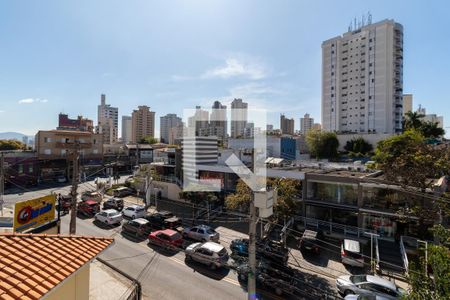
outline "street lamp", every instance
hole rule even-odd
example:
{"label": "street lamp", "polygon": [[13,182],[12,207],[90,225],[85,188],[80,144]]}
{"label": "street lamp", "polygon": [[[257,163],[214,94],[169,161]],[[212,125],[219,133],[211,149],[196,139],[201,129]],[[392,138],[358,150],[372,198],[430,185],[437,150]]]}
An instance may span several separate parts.
{"label": "street lamp", "polygon": [[378,238],[380,235],[375,233],[369,232],[364,232],[365,235],[370,235],[371,239],[371,258],[370,262],[371,264],[371,268],[372,274],[375,274],[375,270],[373,260],[373,237],[374,237]]}

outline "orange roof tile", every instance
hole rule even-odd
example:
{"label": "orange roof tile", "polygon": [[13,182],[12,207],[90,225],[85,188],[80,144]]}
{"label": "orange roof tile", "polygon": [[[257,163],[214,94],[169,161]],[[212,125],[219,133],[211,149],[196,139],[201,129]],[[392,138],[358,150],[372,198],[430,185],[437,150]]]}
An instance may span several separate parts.
{"label": "orange roof tile", "polygon": [[114,240],[110,238],[106,238],[60,235],[30,234],[0,234],[0,299],[14,299],[18,298],[35,300],[40,298],[74,272],[87,263],[112,244]]}

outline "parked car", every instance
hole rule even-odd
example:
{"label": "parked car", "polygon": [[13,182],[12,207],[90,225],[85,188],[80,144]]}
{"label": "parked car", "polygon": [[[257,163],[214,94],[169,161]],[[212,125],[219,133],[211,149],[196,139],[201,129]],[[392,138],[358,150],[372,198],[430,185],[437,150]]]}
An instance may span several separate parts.
{"label": "parked car", "polygon": [[66,176],[60,175],[62,176],[58,176],[57,178],[57,182],[59,183],[63,183],[67,182],[67,180]]}
{"label": "parked car", "polygon": [[124,187],[120,187],[116,189],[113,192],[114,197],[125,197],[133,194],[133,192],[130,188]]}
{"label": "parked car", "polygon": [[118,211],[120,211],[122,210],[124,206],[124,202],[123,199],[119,198],[108,198],[103,204],[103,208],[104,210],[109,209],[114,209]]}
{"label": "parked car", "polygon": [[365,294],[357,295],[350,294],[350,295],[345,296],[344,300],[390,300],[387,298],[382,296],[372,295]]}
{"label": "parked car", "polygon": [[141,237],[148,236],[152,230],[152,229],[149,223],[146,219],[140,218],[136,218],[138,219],[131,220],[127,222],[122,225],[122,231],[128,234],[133,235],[136,237]]}
{"label": "parked car", "polygon": [[320,252],[320,248],[318,244],[319,241],[318,241],[321,236],[320,232],[310,230],[306,229],[308,230],[305,230],[301,238],[300,243],[300,249],[305,250],[306,250],[315,254],[319,254]]}
{"label": "parked car", "polygon": [[343,264],[349,265],[351,266],[363,268],[364,266],[364,258],[362,254],[362,251],[360,242],[355,240],[348,239],[344,239],[341,245],[341,259]]}
{"label": "parked car", "polygon": [[150,243],[166,248],[175,249],[181,248],[183,244],[183,240],[182,235],[178,232],[170,229],[166,229],[164,230],[160,230],[152,232],[148,237]]}
{"label": "parked car", "polygon": [[181,232],[182,230],[181,225],[181,220],[175,216],[174,216],[167,218],[166,219],[164,215],[162,215],[158,212],[159,213],[149,214],[143,217],[146,219],[151,223],[153,228],[156,229],[171,229],[176,230]]}
{"label": "parked car", "polygon": [[218,242],[220,237],[219,233],[215,231],[212,227],[205,225],[198,225],[200,226],[189,227],[184,229],[183,232],[183,237],[188,237],[188,238],[204,242],[209,241]]}
{"label": "parked car", "polygon": [[172,213],[172,212],[164,210],[160,211],[159,211],[154,214],[158,214],[161,215],[164,219],[168,219],[176,216]]}
{"label": "parked car", "polygon": [[[264,240],[262,241],[257,241],[256,246],[256,258],[261,258],[262,257],[282,265],[286,264],[288,260],[289,256],[289,252],[287,248],[275,241]],[[248,258],[248,249],[249,239],[236,239],[231,242],[230,247],[232,254],[235,258],[239,257]]]}
{"label": "parked car", "polygon": [[225,266],[228,261],[229,257],[227,251],[224,246],[214,242],[207,242],[205,243],[194,243],[187,247],[185,252],[187,260],[193,260],[206,265],[210,266],[211,270]]}
{"label": "parked car", "polygon": [[81,197],[82,201],[92,200],[97,202],[100,203],[103,199],[102,195],[101,194],[97,192],[87,191],[88,192],[84,192]]}
{"label": "parked car", "polygon": [[95,220],[105,224],[108,225],[119,224],[122,222],[123,218],[121,213],[116,210],[112,209],[107,209],[96,214],[95,216]]}
{"label": "parked car", "polygon": [[93,216],[100,211],[100,207],[99,203],[93,200],[87,200],[85,201],[79,202],[77,208],[77,212],[86,216],[91,217]]}
{"label": "parked car", "polygon": [[346,296],[350,294],[357,294],[372,295],[384,297],[388,299],[398,299],[404,295],[405,291],[398,287],[392,282],[377,276],[367,275],[345,275],[337,278],[336,281],[337,288],[340,292]]}
{"label": "parked car", "polygon": [[136,205],[132,205],[130,206],[125,208],[122,212],[123,216],[133,219],[140,218],[144,217],[146,213],[145,207],[143,206]]}

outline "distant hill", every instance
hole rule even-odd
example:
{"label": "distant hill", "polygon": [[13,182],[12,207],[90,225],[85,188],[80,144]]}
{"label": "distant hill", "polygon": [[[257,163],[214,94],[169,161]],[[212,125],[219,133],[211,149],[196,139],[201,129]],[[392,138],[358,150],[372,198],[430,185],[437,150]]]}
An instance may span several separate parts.
{"label": "distant hill", "polygon": [[[27,135],[21,133],[15,132],[0,132],[0,140],[2,140],[6,139],[6,140],[10,139],[14,139],[20,141],[22,141],[22,138]],[[28,136],[29,139],[34,139],[34,136]]]}

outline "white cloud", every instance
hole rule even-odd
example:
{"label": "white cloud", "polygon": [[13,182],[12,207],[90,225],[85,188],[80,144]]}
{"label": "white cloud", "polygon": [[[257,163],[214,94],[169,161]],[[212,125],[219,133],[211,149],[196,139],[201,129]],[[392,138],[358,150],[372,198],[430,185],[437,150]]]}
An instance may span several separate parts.
{"label": "white cloud", "polygon": [[257,80],[262,79],[266,77],[268,72],[265,66],[261,62],[249,60],[245,61],[244,59],[232,58],[227,58],[225,61],[225,65],[220,66],[210,70],[206,71],[201,77],[206,79],[213,78],[220,78],[241,77],[245,77],[253,80]]}
{"label": "white cloud", "polygon": [[24,98],[26,99],[22,99],[17,102],[20,104],[24,104],[41,103],[47,103],[48,101],[47,99],[37,98]]}

